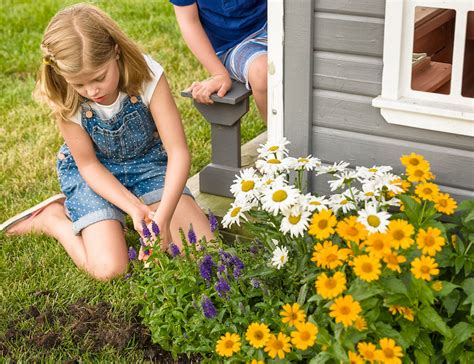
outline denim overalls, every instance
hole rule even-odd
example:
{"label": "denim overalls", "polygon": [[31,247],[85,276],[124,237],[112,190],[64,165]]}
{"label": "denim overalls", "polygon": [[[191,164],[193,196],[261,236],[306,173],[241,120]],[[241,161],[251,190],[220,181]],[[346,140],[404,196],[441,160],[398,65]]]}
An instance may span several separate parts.
{"label": "denim overalls", "polygon": [[[160,139],[152,116],[148,108],[143,102],[140,96],[126,96],[122,101],[120,111],[111,118],[103,121],[87,102],[82,103],[81,118],[82,126],[90,136],[93,142],[98,159],[124,186],[147,205],[160,201],[162,196],[167,163],[167,156]],[[65,206],[73,223],[73,232],[78,235],[82,229],[96,222],[104,220],[119,220],[124,226],[124,213],[117,207],[94,192],[82,177],[67,145],[63,144],[58,154],[57,169],[61,190],[66,196]],[[186,187],[183,193],[192,194]]]}

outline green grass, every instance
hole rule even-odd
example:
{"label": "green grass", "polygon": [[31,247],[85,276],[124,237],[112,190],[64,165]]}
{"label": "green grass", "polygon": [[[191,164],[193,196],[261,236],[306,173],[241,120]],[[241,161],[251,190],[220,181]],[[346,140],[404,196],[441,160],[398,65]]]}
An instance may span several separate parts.
{"label": "green grass", "polygon": [[[43,30],[56,11],[74,2],[54,0],[34,1],[3,0],[0,15],[0,149],[0,222],[59,191],[55,168],[55,157],[62,140],[57,129],[46,108],[37,104],[31,97],[37,70],[41,60],[39,46]],[[134,307],[130,301],[130,281],[118,280],[111,283],[101,283],[93,281],[77,269],[58,243],[52,239],[40,236],[10,237],[0,236],[0,344],[4,343],[12,356],[23,361],[38,360],[59,361],[81,356],[85,360],[137,362],[143,360],[144,354],[131,343],[121,352],[108,348],[96,354],[86,353],[81,355],[74,340],[68,338],[67,327],[61,345],[52,350],[38,350],[27,341],[4,341],[8,321],[21,317],[22,311],[34,304],[39,308],[52,307],[60,311],[79,298],[84,298],[91,303],[105,301],[112,304],[114,314],[127,320],[131,319]],[[94,2],[111,15],[132,39],[136,40],[146,52],[154,57],[164,67],[184,123],[186,135],[192,156],[191,175],[197,172],[210,161],[210,127],[192,106],[190,101],[180,97],[178,93],[194,80],[205,78],[206,73],[188,50],[181,38],[174,16],[172,7],[167,0],[154,1],[140,0],[112,0]],[[244,118],[242,128],[242,143],[250,140],[264,129],[253,103],[250,111]],[[42,290],[53,291],[53,295],[37,296],[33,293]],[[128,239],[132,244],[137,238],[132,234]]]}

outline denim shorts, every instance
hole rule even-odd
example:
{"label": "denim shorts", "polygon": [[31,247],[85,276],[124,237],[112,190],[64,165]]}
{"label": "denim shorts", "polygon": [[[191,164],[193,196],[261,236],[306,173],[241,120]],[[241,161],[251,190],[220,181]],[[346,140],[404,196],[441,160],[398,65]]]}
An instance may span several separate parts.
{"label": "denim shorts", "polygon": [[[81,230],[97,222],[105,220],[119,220],[124,227],[125,223],[125,215],[123,211],[94,192],[82,177],[68,147],[65,143],[58,152],[57,166],[58,176],[62,191],[66,196],[65,206],[73,225],[73,231],[76,235],[80,234]],[[141,200],[144,204],[149,205],[160,201],[162,197],[167,163],[167,156],[160,140],[142,157],[119,161],[112,159],[101,158],[101,163],[118,179],[120,183]],[[183,193],[192,196],[191,192],[186,186]]]}
{"label": "denim shorts", "polygon": [[232,78],[245,84],[247,89],[251,89],[248,78],[250,64],[252,63],[255,58],[263,54],[267,54],[267,23],[261,29],[247,37],[241,42],[232,48],[218,55],[218,56],[228,71],[231,77]]}

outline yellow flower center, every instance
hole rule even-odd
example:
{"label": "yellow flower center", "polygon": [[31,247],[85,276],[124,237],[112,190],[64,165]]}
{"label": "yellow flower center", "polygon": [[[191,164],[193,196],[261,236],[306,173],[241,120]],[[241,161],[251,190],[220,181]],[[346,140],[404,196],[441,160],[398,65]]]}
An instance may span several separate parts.
{"label": "yellow flower center", "polygon": [[384,348],[383,351],[386,359],[387,358],[392,358],[394,357],[394,353],[392,349],[390,348]]}
{"label": "yellow flower center", "polygon": [[318,223],[318,228],[323,229],[327,228],[328,224],[328,220],[323,219],[325,220],[320,220]]}
{"label": "yellow flower center", "polygon": [[375,250],[382,250],[384,247],[384,242],[380,239],[376,239],[378,240],[373,241],[372,246]]}
{"label": "yellow flower center", "polygon": [[337,282],[334,278],[330,278],[326,281],[325,286],[328,289],[333,289],[337,286]]}
{"label": "yellow flower center", "polygon": [[435,240],[433,236],[428,235],[428,236],[425,237],[425,245],[429,247],[433,246],[435,244]]}
{"label": "yellow flower center", "polygon": [[426,266],[421,266],[420,271],[424,274],[429,274],[430,272],[430,267],[425,265]]}
{"label": "yellow flower center", "polygon": [[443,207],[446,207],[447,205],[447,200],[443,199],[442,199],[438,201],[438,204]]}
{"label": "yellow flower center", "polygon": [[380,224],[380,219],[375,215],[370,215],[367,219],[368,224],[373,227],[378,227]]}
{"label": "yellow flower center", "polygon": [[271,146],[269,149],[269,151],[274,152],[278,150],[280,148],[277,146]]}
{"label": "yellow flower center", "polygon": [[318,201],[314,201],[310,202],[310,205],[313,205],[318,206],[322,204]]}
{"label": "yellow flower center", "polygon": [[340,313],[344,315],[348,315],[351,311],[350,307],[348,306],[342,306],[340,309]]}
{"label": "yellow flower center", "polygon": [[370,168],[369,171],[372,172],[376,172],[379,170],[376,168]]}
{"label": "yellow flower center", "polygon": [[234,217],[238,215],[237,214],[240,212],[241,208],[242,207],[235,207],[232,211],[230,215],[232,216],[230,217]]}
{"label": "yellow flower center", "polygon": [[256,331],[254,334],[254,338],[257,340],[262,340],[263,338],[263,333],[260,331]]}
{"label": "yellow flower center", "polygon": [[300,339],[304,341],[308,341],[310,338],[310,334],[308,332],[304,331],[305,332],[301,332],[300,335]]}
{"label": "yellow flower center", "polygon": [[280,164],[281,162],[280,160],[276,159],[271,159],[267,160],[267,163],[272,164]]}
{"label": "yellow flower center", "polygon": [[362,264],[361,268],[364,273],[371,273],[373,271],[373,267],[371,263],[370,263],[367,262]]}
{"label": "yellow flower center", "polygon": [[337,255],[333,254],[328,254],[326,259],[328,262],[332,262],[338,259]]}
{"label": "yellow flower center", "polygon": [[272,196],[273,201],[277,202],[281,202],[287,199],[288,195],[287,194],[284,190],[279,190],[275,192],[274,192]]}
{"label": "yellow flower center", "polygon": [[433,190],[431,188],[427,187],[426,186],[423,190],[423,194],[424,193],[428,195],[432,194],[433,192]]}
{"label": "yellow flower center", "polygon": [[397,265],[399,264],[397,256],[392,254],[390,254],[387,256],[387,260],[389,264],[393,265]]}
{"label": "yellow flower center", "polygon": [[255,185],[254,181],[250,180],[245,180],[241,182],[241,188],[243,192],[247,192],[253,189]]}
{"label": "yellow flower center", "polygon": [[299,158],[298,161],[300,163],[307,163],[310,161],[308,159],[304,158]]}
{"label": "yellow flower center", "polygon": [[294,321],[295,320],[298,318],[297,313],[293,312],[290,314],[290,319]]}
{"label": "yellow flower center", "polygon": [[396,240],[400,240],[404,239],[405,235],[403,231],[401,230],[395,230],[393,233],[393,238]]}
{"label": "yellow flower center", "polygon": [[291,224],[296,225],[301,219],[301,215],[293,216],[295,215],[290,215],[288,219]]}
{"label": "yellow flower center", "polygon": [[365,195],[369,197],[374,196],[374,193],[372,192],[366,192]]}
{"label": "yellow flower center", "polygon": [[373,360],[375,357],[374,352],[370,351],[365,351],[363,354],[366,359]]}
{"label": "yellow flower center", "polygon": [[280,256],[280,261],[283,263],[285,259],[285,256],[283,255]]}
{"label": "yellow flower center", "polygon": [[283,348],[283,344],[282,341],[278,340],[277,339],[274,343],[274,349],[279,350],[281,350]]}
{"label": "yellow flower center", "polygon": [[418,165],[419,164],[419,160],[416,158],[412,158],[409,160],[409,164],[413,165],[414,166]]}
{"label": "yellow flower center", "polygon": [[347,204],[348,202],[349,201],[345,199],[341,201],[340,204],[343,205]]}
{"label": "yellow flower center", "polygon": [[352,226],[351,226],[347,228],[346,233],[351,236],[357,236],[359,231],[358,230],[356,227]]}
{"label": "yellow flower center", "polygon": [[424,171],[419,169],[417,169],[416,171],[415,169],[414,175],[417,177],[422,177],[424,175]]}
{"label": "yellow flower center", "polygon": [[234,344],[233,341],[229,340],[228,339],[225,343],[225,347],[228,349],[232,349]]}

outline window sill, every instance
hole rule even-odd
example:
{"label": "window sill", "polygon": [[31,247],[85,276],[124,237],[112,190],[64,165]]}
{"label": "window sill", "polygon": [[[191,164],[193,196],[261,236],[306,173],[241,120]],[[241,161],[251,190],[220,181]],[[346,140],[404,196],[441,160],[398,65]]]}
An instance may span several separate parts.
{"label": "window sill", "polygon": [[381,95],[372,100],[372,106],[380,108],[382,115],[388,123],[443,132],[470,136],[474,138],[474,112],[472,107],[457,105],[407,98],[403,97],[397,100],[384,99]]}

